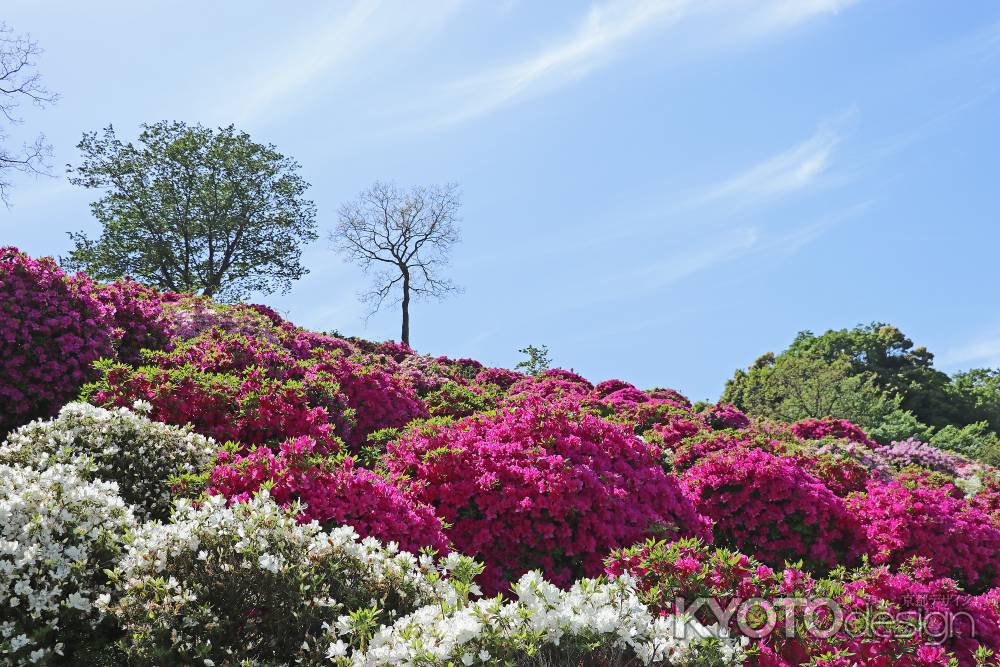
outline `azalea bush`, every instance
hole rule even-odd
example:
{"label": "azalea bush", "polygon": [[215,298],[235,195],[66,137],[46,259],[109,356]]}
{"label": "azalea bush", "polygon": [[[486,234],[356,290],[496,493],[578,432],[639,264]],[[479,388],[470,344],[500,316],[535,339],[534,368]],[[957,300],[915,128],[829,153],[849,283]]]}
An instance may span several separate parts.
{"label": "azalea bush", "polygon": [[164,312],[162,298],[158,292],[131,279],[126,278],[98,287],[95,291],[94,296],[108,308],[117,339],[117,357],[127,363],[138,363],[141,359],[142,349],[159,350],[171,345],[173,326],[170,320]]}
{"label": "azalea bush", "polygon": [[850,562],[862,551],[864,535],[844,500],[789,457],[778,456],[762,450],[737,446],[723,449],[707,456],[682,475],[687,488],[695,499],[697,510],[714,521],[714,534],[720,544],[751,552],[768,565],[779,566],[787,560],[794,561],[802,559],[810,569],[820,571]]}
{"label": "azalea bush", "polygon": [[0,435],[35,418],[50,416],[75,395],[81,385],[94,377],[91,363],[113,353],[115,340],[112,311],[97,298],[95,285],[83,276],[69,277],[50,258],[34,259],[11,247],[0,247]]}
{"label": "azalea bush", "polygon": [[[41,469],[58,464],[82,462],[92,477],[115,482],[123,499],[132,505],[140,518],[167,519],[172,505],[172,484],[182,476],[198,474],[213,461],[217,447],[213,441],[195,433],[188,427],[177,427],[155,422],[126,408],[108,410],[83,403],[69,403],[52,420],[33,422],[11,433],[0,447],[0,463],[29,465]],[[140,412],[149,406],[138,405]]]}
{"label": "azalea bush", "polygon": [[223,496],[233,501],[247,501],[264,486],[275,501],[285,506],[296,504],[300,521],[316,521],[325,526],[351,526],[363,537],[374,537],[385,542],[396,542],[404,550],[418,553],[424,546],[447,551],[447,541],[432,507],[418,502],[388,480],[369,470],[355,466],[350,458],[340,459],[322,455],[314,441],[306,437],[298,437],[282,443],[277,454],[263,446],[245,455],[220,452],[218,465],[212,471],[208,493]]}
{"label": "azalea bush", "polygon": [[483,560],[487,567],[482,579],[484,589],[493,593],[532,569],[541,569],[555,584],[568,585],[575,576],[600,573],[602,559],[612,548],[627,545],[649,534],[659,532],[707,535],[708,525],[681,490],[677,480],[665,474],[658,463],[658,451],[620,427],[570,406],[531,401],[488,415],[478,416],[441,426],[418,428],[388,446],[386,465],[392,473],[413,479],[415,497],[433,506],[450,528],[445,532],[459,551]]}
{"label": "azalea bush", "polygon": [[[689,619],[654,616],[640,600],[629,577],[614,580],[582,579],[565,591],[544,580],[538,572],[525,573],[512,587],[512,602],[497,598],[469,602],[458,597],[455,602],[425,607],[375,632],[361,652],[348,657],[334,658],[336,665],[498,665],[672,665],[688,667],[723,667],[740,665],[744,656],[738,641],[713,636],[713,630]],[[331,645],[331,656],[346,655],[348,644],[341,638]],[[353,624],[346,622],[341,626],[348,640],[358,636]]]}
{"label": "azalea bush", "polygon": [[0,465],[0,588],[3,592],[3,602],[0,606],[0,665],[19,666],[30,664],[84,664],[113,639],[114,627],[105,617],[104,608],[114,590],[104,571],[115,566],[120,557],[125,534],[136,525],[129,506],[119,497],[115,483],[86,479],[77,466],[57,463],[41,471],[25,466]]}
{"label": "azalea bush", "polygon": [[360,541],[353,530],[346,527],[324,532],[315,522],[303,524],[265,494],[228,506],[225,498],[214,496],[197,505],[180,500],[171,524],[150,523],[137,528],[114,574],[118,591],[109,608],[124,634],[120,647],[129,660],[142,664],[319,664],[326,653],[325,626],[334,624],[340,615],[377,605],[381,622],[387,622],[447,596],[447,572],[429,557],[399,552],[370,538]]}
{"label": "azalea bush", "polygon": [[933,571],[939,576],[954,578],[970,590],[981,591],[1000,585],[1000,528],[992,522],[990,515],[973,505],[950,494],[948,489],[922,486],[908,487],[897,481],[873,481],[865,492],[847,500],[849,507],[867,533],[870,553],[874,562],[899,565],[916,556],[927,558]]}

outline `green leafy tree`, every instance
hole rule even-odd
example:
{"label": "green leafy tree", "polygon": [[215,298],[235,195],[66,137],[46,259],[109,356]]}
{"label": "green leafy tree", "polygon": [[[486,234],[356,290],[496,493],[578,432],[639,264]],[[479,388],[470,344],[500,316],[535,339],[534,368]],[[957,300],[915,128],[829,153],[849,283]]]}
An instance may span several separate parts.
{"label": "green leafy tree", "polygon": [[853,375],[870,374],[875,384],[887,394],[900,396],[901,409],[909,411],[923,423],[939,427],[958,421],[964,423],[968,421],[964,404],[956,402],[954,393],[949,390],[950,376],[932,367],[934,356],[924,347],[917,347],[899,328],[883,323],[873,323],[848,329],[830,330],[818,336],[808,331],[800,332],[787,350],[787,354],[807,353],[831,362],[847,358]]}
{"label": "green leafy tree", "polygon": [[516,370],[532,375],[538,375],[551,367],[551,361],[548,347],[544,345],[538,346],[530,345],[519,350],[520,353],[528,357],[515,365]]}
{"label": "green leafy tree", "polygon": [[64,265],[109,281],[125,275],[166,290],[197,293],[228,299],[240,299],[253,292],[288,291],[292,282],[308,272],[300,262],[302,245],[316,239],[314,203],[303,196],[308,185],[297,172],[300,165],[277,151],[274,146],[257,143],[231,126],[214,130],[197,125],[165,121],[143,127],[137,144],[121,142],[110,125],[101,133],[85,133],[79,145],[82,163],[69,169],[72,183],[105,192],[90,208],[104,228],[99,239],[88,239],[83,232],[70,234],[75,245]]}
{"label": "green leafy tree", "polygon": [[956,403],[963,405],[966,419],[971,422],[986,421],[993,432],[1000,432],[1000,370],[984,368],[979,368],[957,373],[952,376],[949,392]]}
{"label": "green leafy tree", "polygon": [[900,407],[898,398],[889,396],[877,386],[874,376],[870,374],[854,374],[851,359],[843,356],[830,361],[816,354],[802,353],[787,353],[777,356],[769,353],[761,357],[747,370],[739,370],[727,383],[721,401],[732,403],[750,414],[786,421],[795,421],[806,418],[832,417],[846,419],[865,427],[876,425]]}

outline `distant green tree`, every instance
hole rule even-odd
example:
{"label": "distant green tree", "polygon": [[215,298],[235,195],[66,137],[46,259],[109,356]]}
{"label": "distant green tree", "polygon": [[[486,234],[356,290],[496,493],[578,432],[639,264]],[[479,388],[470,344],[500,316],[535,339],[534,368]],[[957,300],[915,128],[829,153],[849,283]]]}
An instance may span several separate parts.
{"label": "distant green tree", "polygon": [[537,375],[550,368],[551,364],[548,347],[544,345],[539,346],[530,345],[519,350],[520,353],[526,355],[527,359],[521,361],[516,364],[515,369],[522,372],[532,375]]}
{"label": "distant green tree", "polygon": [[300,262],[302,245],[316,239],[314,203],[303,196],[308,185],[297,172],[299,164],[278,152],[274,146],[257,143],[231,126],[213,130],[197,125],[166,121],[144,126],[136,145],[120,141],[110,125],[101,133],[85,133],[79,145],[82,163],[69,169],[72,183],[105,192],[90,208],[104,228],[99,239],[89,239],[82,232],[70,234],[75,246],[64,263],[68,268],[86,271],[96,278],[110,280],[126,275],[162,289],[237,300],[252,292],[288,291],[290,284],[308,271]]}
{"label": "distant green tree", "polygon": [[899,395],[902,409],[910,411],[920,422],[938,427],[966,419],[965,406],[956,402],[954,394],[949,391],[950,376],[932,367],[934,355],[924,347],[918,347],[897,327],[882,323],[873,323],[849,329],[830,330],[818,336],[808,331],[801,331],[786,351],[791,354],[807,352],[831,362],[844,358],[849,359],[853,374],[871,373],[876,385],[889,395]]}
{"label": "distant green tree", "polygon": [[955,403],[963,407],[964,421],[973,422],[986,421],[992,431],[1000,433],[1000,369],[979,368],[953,374],[948,391]]}
{"label": "distant green tree", "polygon": [[768,354],[761,357],[747,370],[738,370],[727,383],[721,400],[735,405],[749,414],[785,421],[795,421],[806,418],[832,417],[846,419],[865,427],[877,425],[887,416],[899,408],[899,400],[879,388],[873,374],[855,374],[851,360],[846,355],[830,360],[814,353],[803,352],[778,355]]}

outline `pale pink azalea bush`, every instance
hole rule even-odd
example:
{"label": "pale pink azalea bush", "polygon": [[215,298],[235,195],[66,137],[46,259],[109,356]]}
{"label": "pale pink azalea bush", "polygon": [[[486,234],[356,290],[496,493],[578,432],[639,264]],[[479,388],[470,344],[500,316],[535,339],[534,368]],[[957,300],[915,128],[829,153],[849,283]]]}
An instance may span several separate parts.
{"label": "pale pink azalea bush", "polygon": [[483,560],[487,568],[480,582],[486,592],[502,590],[526,571],[540,568],[551,580],[564,586],[577,576],[598,574],[607,551],[661,531],[708,537],[708,524],[695,510],[675,479],[665,474],[657,463],[658,451],[616,425],[566,405],[551,405],[535,400],[499,411],[495,415],[471,417],[447,426],[418,429],[389,445],[385,465],[395,474],[412,478],[416,497],[433,506],[451,527],[445,532],[459,551]]}

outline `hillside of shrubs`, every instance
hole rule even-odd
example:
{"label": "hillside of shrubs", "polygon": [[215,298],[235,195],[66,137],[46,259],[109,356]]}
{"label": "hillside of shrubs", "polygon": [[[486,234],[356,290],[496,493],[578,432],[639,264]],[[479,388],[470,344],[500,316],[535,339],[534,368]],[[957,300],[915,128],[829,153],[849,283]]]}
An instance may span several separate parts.
{"label": "hillside of shrubs", "polygon": [[[753,392],[752,378],[728,389],[733,401],[694,405],[678,392],[554,369],[525,374],[464,359],[426,356],[395,342],[378,343],[301,329],[264,305],[222,304],[204,297],[158,292],[127,279],[105,284],[61,271],[55,262],[3,247],[0,260],[0,665],[603,665],[908,667],[996,665],[1000,651],[1000,471],[973,447],[960,452],[916,437],[898,438],[839,417],[781,418],[782,401]],[[776,414],[741,410],[732,403],[767,399]]]}

